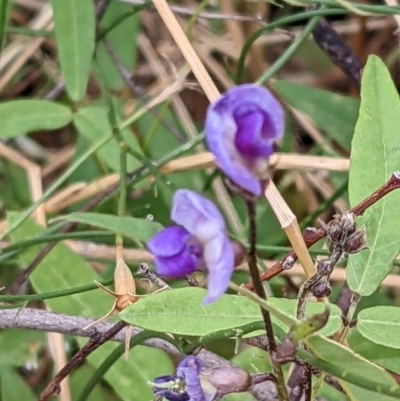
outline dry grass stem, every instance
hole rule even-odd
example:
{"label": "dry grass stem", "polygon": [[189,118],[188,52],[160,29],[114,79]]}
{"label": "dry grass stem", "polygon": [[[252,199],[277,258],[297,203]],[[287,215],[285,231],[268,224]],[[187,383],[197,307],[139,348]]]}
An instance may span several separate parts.
{"label": "dry grass stem", "polygon": [[283,229],[288,237],[293,248],[297,255],[300,262],[303,267],[306,277],[308,278],[312,276],[316,273],[316,269],[306,246],[296,217],[284,200],[272,181],[271,181],[265,191],[265,196],[278,219]]}
{"label": "dry grass stem", "polygon": [[210,101],[212,101],[218,98],[219,94],[218,90],[191,44],[185,34],[185,33],[165,0],[153,0],[153,3],[173,38],[196,77],[201,87]]}

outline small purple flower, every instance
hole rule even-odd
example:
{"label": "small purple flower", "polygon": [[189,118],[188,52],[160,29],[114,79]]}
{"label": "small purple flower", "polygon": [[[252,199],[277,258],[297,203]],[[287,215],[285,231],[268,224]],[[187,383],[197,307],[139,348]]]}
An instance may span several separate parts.
{"label": "small purple flower", "polygon": [[159,275],[173,278],[184,277],[201,268],[206,268],[208,275],[208,293],[204,300],[204,304],[210,304],[220,297],[227,289],[234,266],[234,252],[227,236],[223,218],[213,203],[191,190],[181,189],[175,192],[172,202],[171,219],[178,225],[164,229],[148,241],[147,246],[154,256],[156,271]]}
{"label": "small purple flower", "polygon": [[203,363],[199,358],[192,356],[188,356],[181,361],[177,368],[174,376],[163,376],[156,378],[152,384],[152,389],[157,397],[163,397],[170,401],[210,401],[214,399],[215,395],[215,391],[206,395],[202,387],[200,379],[200,374],[204,367]]}
{"label": "small purple flower", "polygon": [[207,146],[214,155],[218,166],[233,183],[257,197],[262,194],[261,180],[268,178],[268,159],[273,152],[273,142],[282,137],[284,129],[284,114],[282,106],[268,90],[263,87],[251,84],[234,86],[208,107],[205,123],[205,135]]}

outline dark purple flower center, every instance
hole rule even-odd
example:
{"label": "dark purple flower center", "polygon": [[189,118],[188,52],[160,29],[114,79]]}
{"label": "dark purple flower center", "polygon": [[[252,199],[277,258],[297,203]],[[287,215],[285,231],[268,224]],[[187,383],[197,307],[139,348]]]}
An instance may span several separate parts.
{"label": "dark purple flower center", "polygon": [[237,131],[235,137],[235,145],[240,153],[246,158],[254,158],[268,156],[272,153],[272,145],[276,135],[275,127],[268,114],[267,114],[255,103],[248,102],[239,104],[233,111],[234,120],[237,126]]}

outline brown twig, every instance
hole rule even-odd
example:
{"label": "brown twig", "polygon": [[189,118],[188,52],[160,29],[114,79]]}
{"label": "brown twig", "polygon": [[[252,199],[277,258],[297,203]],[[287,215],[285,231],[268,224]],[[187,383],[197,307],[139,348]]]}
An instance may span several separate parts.
{"label": "brown twig", "polygon": [[[393,190],[400,188],[400,172],[394,172],[389,180],[368,197],[350,210],[353,213],[357,216],[361,215],[370,207]],[[289,266],[289,269],[297,259],[297,254],[293,251],[289,251],[282,259],[261,275],[261,281],[267,281],[278,275],[284,270],[285,270],[283,266]],[[303,235],[306,245],[308,248],[315,244],[318,241],[326,236],[326,232],[324,228],[309,230],[304,231]],[[245,288],[252,289],[253,287],[250,282]]]}
{"label": "brown twig", "polygon": [[67,375],[87,358],[87,356],[98,348],[103,344],[111,339],[127,325],[125,321],[120,321],[109,330],[101,335],[92,336],[91,338],[69,361],[56,375],[49,383],[45,389],[41,393],[38,398],[38,401],[47,401],[54,395],[58,394],[60,390],[60,383]]}

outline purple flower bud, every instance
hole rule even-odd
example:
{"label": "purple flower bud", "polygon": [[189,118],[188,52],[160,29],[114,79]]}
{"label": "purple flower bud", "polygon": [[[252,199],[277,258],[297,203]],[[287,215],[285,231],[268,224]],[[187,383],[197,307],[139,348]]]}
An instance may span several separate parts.
{"label": "purple flower bud", "polygon": [[169,227],[156,234],[147,244],[148,248],[154,255],[157,274],[168,277],[184,277],[200,268],[206,268],[208,273],[208,294],[204,300],[204,304],[212,303],[222,295],[227,289],[234,265],[234,252],[227,236],[223,218],[213,203],[194,192],[189,190],[181,189],[174,194],[172,202],[171,218],[178,226]]}
{"label": "purple flower bud", "polygon": [[284,115],[283,108],[271,93],[263,87],[250,84],[236,86],[229,90],[209,106],[206,117],[205,126],[205,136],[208,148],[215,156],[217,165],[232,182],[255,196],[260,196],[262,192],[261,180],[268,178],[268,158],[273,152],[273,142],[282,137],[284,129]]}

